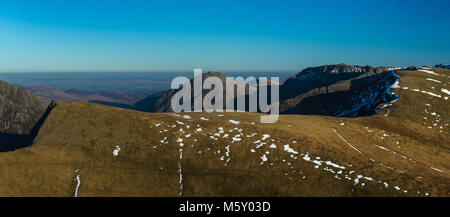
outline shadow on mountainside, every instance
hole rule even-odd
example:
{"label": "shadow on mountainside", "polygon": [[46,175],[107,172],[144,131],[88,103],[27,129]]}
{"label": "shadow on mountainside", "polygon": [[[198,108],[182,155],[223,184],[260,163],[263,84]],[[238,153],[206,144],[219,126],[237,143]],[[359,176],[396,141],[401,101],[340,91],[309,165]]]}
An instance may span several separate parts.
{"label": "shadow on mountainside", "polygon": [[0,132],[0,152],[4,152],[11,151],[15,150],[19,148],[25,147],[26,145],[29,141],[29,135],[22,135],[6,133]]}
{"label": "shadow on mountainside", "polygon": [[21,134],[23,135],[3,132],[0,132],[0,152],[4,152],[13,151],[22,148],[29,147],[34,143],[37,138],[37,137],[39,130],[52,110],[56,105],[56,103],[52,102],[48,107],[45,113],[44,114],[34,126],[30,132],[29,134]]}

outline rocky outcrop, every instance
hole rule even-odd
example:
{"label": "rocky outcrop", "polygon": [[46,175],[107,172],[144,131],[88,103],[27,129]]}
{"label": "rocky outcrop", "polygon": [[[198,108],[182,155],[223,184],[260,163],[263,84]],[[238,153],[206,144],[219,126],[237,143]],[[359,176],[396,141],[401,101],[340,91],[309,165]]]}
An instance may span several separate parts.
{"label": "rocky outcrop", "polygon": [[394,71],[388,71],[390,68],[381,67],[375,68],[368,66],[353,66],[342,64],[338,65],[327,65],[318,67],[308,68],[302,71],[298,74],[288,79],[280,88],[280,99],[281,97],[280,110],[281,113],[299,114],[310,114],[327,115],[341,117],[351,117],[372,115],[377,113],[376,107],[382,103],[391,101],[399,97],[390,93],[390,88],[399,78]]}
{"label": "rocky outcrop", "polygon": [[9,84],[0,80],[0,151],[14,150],[16,147],[25,145],[30,138],[29,135],[35,126],[42,117],[45,112],[45,108],[39,99],[30,92],[18,86]]}
{"label": "rocky outcrop", "polygon": [[439,64],[434,67],[440,68],[449,69],[450,69],[450,64]]}

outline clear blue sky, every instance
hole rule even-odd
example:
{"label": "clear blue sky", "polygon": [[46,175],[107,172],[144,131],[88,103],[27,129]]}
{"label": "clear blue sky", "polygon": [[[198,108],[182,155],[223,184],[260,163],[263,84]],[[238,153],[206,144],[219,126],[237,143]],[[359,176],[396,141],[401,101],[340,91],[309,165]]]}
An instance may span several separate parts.
{"label": "clear blue sky", "polygon": [[450,1],[444,0],[357,0],[290,1],[276,0],[272,1],[258,0],[251,1],[215,0],[202,1],[194,0],[185,1],[91,0],[0,0],[0,72],[57,71],[178,71],[191,71],[195,67],[226,72],[239,71],[271,71],[296,72],[308,66],[336,63],[403,66],[445,63],[450,62]]}

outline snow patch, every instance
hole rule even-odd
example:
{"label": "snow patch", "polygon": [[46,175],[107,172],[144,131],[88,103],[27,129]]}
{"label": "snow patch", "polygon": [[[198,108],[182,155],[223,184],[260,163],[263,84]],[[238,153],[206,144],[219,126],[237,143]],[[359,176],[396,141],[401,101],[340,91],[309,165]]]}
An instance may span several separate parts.
{"label": "snow patch", "polygon": [[391,85],[391,88],[395,89],[396,88],[400,88],[398,79],[394,84]]}
{"label": "snow patch", "polygon": [[429,167],[432,169],[441,173],[444,173],[444,171],[433,167]]}
{"label": "snow patch", "polygon": [[233,124],[238,125],[240,124],[240,121],[233,120],[229,120],[229,122]]}
{"label": "snow patch", "polygon": [[270,137],[270,135],[268,134],[264,134],[262,139],[260,140],[264,140]]}
{"label": "snow patch", "polygon": [[78,194],[79,188],[81,184],[80,175],[77,175],[75,179],[76,179],[77,183],[75,190],[74,197],[78,197]]}
{"label": "snow patch", "polygon": [[361,154],[363,153],[355,147],[341,136],[334,128],[333,130],[340,138],[342,140],[352,148]]}
{"label": "snow patch", "polygon": [[262,164],[268,160],[267,156],[264,154],[261,158],[262,162],[260,163]]}
{"label": "snow patch", "polygon": [[237,141],[241,141],[243,139],[236,137],[234,137],[232,138],[233,142]]}
{"label": "snow patch", "polygon": [[438,83],[441,83],[441,81],[429,78],[426,78],[426,80],[431,81]]}
{"label": "snow patch", "polygon": [[284,151],[289,152],[287,153],[298,154],[298,152],[297,152],[288,145],[290,144],[286,144],[285,146],[284,144]]}
{"label": "snow patch", "polygon": [[113,149],[113,153],[114,157],[117,157],[120,151],[120,147],[118,146],[117,145],[114,151]]}
{"label": "snow patch", "polygon": [[434,75],[438,75],[438,76],[440,75],[434,72],[429,70],[421,69],[422,70],[417,70],[419,71]]}

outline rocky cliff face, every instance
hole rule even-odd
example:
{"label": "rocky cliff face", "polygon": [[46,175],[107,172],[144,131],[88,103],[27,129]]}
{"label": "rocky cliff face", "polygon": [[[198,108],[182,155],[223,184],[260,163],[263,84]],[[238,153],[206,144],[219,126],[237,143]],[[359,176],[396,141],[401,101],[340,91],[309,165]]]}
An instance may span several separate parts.
{"label": "rocky cliff face", "polygon": [[20,87],[6,83],[7,82],[0,81],[0,151],[14,150],[15,147],[23,145],[29,139],[29,134],[33,129],[37,123],[42,117],[45,112],[45,108],[39,99],[30,92]]}
{"label": "rocky cliff face", "polygon": [[382,103],[394,100],[399,96],[390,93],[390,87],[397,81],[399,77],[395,75],[394,71],[388,71],[388,68],[383,67],[373,68],[369,66],[353,66],[342,64],[337,65],[327,65],[318,67],[308,68],[296,75],[288,79],[280,88],[280,99],[281,97],[280,110],[281,113],[301,114],[310,114],[327,115],[341,117],[351,117],[372,115],[377,113],[376,107]]}
{"label": "rocky cliff face", "polygon": [[439,64],[434,67],[440,68],[449,69],[450,69],[450,64]]}

